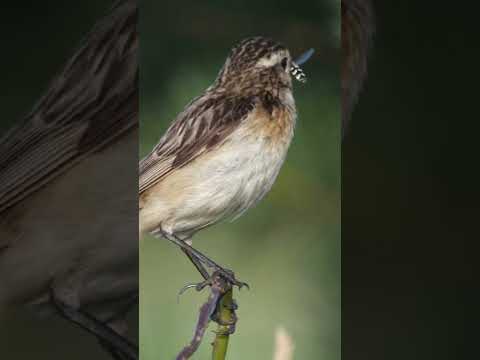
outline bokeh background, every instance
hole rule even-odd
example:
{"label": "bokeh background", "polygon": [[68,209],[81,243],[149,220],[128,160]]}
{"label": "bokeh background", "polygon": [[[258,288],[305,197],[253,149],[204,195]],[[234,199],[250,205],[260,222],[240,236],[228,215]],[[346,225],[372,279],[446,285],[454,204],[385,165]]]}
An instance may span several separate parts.
{"label": "bokeh background", "polygon": [[[140,151],[142,156],[149,152],[178,112],[214,80],[231,47],[245,37],[255,35],[269,36],[286,44],[295,56],[311,47],[316,49],[315,57],[303,67],[309,79],[307,85],[295,84],[294,94],[299,112],[296,134],[286,162],[272,191],[258,206],[233,223],[221,223],[194,236],[194,245],[220,263],[234,270],[238,278],[251,284],[251,291],[235,291],[234,296],[239,304],[237,333],[231,338],[228,359],[272,359],[275,329],[280,325],[286,328],[295,341],[295,359],[340,359],[340,154],[339,61],[340,1],[244,1],[240,2],[206,1],[161,2],[144,0],[141,4],[140,23],[141,45],[141,98],[140,118],[141,124]],[[186,292],[177,304],[177,292],[186,283],[199,281],[200,277],[180,250],[167,241],[147,238],[140,245],[140,352],[143,360],[171,359],[191,338],[200,305],[205,301],[207,293]],[[212,333],[208,330],[203,343],[195,359],[210,358]]]}
{"label": "bokeh background", "polygon": [[472,246],[478,243],[479,172],[478,167],[478,82],[473,80],[478,61],[477,31],[478,13],[447,2],[425,2],[413,1],[389,2],[377,0],[375,6],[377,29],[369,66],[369,75],[342,147],[342,356],[347,359],[466,359],[478,356],[477,322],[472,315],[478,311],[478,276],[474,275],[474,264],[478,264],[478,250]]}

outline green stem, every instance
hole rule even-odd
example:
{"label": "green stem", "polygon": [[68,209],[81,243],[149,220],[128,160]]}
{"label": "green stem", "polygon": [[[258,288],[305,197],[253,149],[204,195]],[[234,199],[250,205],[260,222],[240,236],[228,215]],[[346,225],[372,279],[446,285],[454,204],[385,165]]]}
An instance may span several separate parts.
{"label": "green stem", "polygon": [[[232,293],[232,288],[230,288],[222,297],[218,305],[217,316],[219,324],[217,329],[215,338],[213,344],[212,360],[225,360],[228,347],[229,339],[230,334],[232,333],[231,329],[235,324],[236,320],[236,316],[234,310],[236,306],[233,300]],[[219,325],[221,324],[226,324],[224,325]]]}

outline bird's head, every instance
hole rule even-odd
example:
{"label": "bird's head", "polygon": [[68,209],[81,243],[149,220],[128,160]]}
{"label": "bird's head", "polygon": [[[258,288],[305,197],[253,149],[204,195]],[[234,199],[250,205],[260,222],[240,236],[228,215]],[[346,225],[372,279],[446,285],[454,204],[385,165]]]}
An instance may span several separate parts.
{"label": "bird's head", "polygon": [[[217,79],[216,84],[226,88],[242,91],[246,88],[256,88],[269,87],[273,89],[284,88],[291,88],[292,84],[292,76],[301,82],[306,82],[306,77],[298,63],[292,60],[289,50],[283,45],[271,39],[263,37],[252,37],[244,40],[233,47],[220,72]],[[314,51],[310,50],[303,55],[300,60],[305,63]]]}

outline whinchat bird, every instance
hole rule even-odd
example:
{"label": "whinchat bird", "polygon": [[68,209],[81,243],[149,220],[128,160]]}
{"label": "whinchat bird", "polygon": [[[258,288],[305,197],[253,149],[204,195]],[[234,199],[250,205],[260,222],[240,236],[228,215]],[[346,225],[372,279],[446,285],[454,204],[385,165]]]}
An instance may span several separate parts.
{"label": "whinchat bird", "polygon": [[297,114],[292,89],[292,76],[303,83],[307,79],[300,67],[314,53],[311,48],[296,61],[292,60],[289,50],[280,43],[264,37],[253,37],[242,41],[232,49],[213,84],[199,96],[192,100],[176,118],[155,147],[139,164],[139,227],[140,237],[147,233],[164,237],[184,249],[206,280],[209,276],[202,264],[221,272],[232,283],[241,287],[243,283],[236,281],[232,272],[223,269],[210,259],[191,247],[191,237],[198,231],[227,218],[236,218],[260,201],[271,188],[283,163],[293,136]]}

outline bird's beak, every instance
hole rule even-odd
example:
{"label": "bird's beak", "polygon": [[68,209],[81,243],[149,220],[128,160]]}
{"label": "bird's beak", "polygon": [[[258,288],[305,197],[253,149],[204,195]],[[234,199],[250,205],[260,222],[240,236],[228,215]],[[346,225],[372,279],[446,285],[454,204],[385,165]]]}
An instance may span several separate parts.
{"label": "bird's beak", "polygon": [[314,49],[311,48],[297,58],[293,61],[292,60],[290,71],[293,76],[299,81],[303,83],[305,83],[307,79],[306,75],[300,67],[300,65],[304,64],[305,63],[310,59],[314,52]]}

